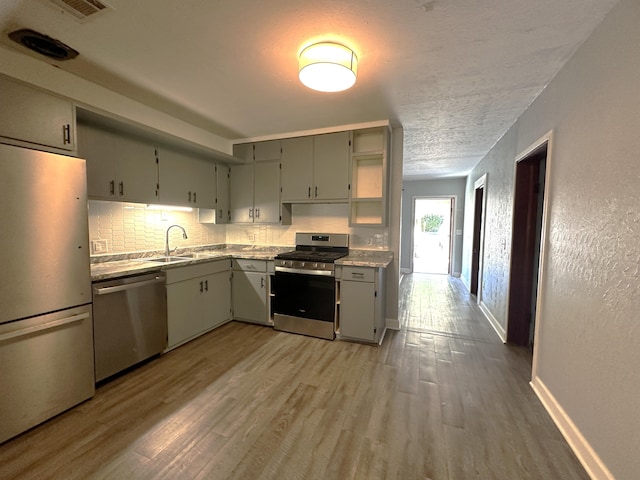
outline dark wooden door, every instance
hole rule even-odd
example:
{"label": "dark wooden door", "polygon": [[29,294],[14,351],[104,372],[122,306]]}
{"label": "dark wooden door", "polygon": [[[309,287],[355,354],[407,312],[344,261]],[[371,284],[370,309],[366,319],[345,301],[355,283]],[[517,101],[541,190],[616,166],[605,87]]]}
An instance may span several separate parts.
{"label": "dark wooden door", "polygon": [[532,342],[532,323],[535,319],[535,307],[537,292],[538,258],[539,260],[542,211],[542,201],[544,189],[544,173],[547,150],[546,145],[517,163],[516,168],[515,192],[511,260],[507,338],[508,342],[525,346]]}
{"label": "dark wooden door", "polygon": [[484,187],[480,187],[475,190],[474,218],[472,252],[470,282],[470,294],[477,295],[478,291],[479,269],[482,226],[482,213],[483,205]]}

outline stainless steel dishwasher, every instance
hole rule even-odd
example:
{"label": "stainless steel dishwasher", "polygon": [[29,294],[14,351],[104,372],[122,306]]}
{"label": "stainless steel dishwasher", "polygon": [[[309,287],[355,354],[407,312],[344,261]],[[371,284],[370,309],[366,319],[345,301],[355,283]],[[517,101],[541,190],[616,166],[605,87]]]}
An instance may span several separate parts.
{"label": "stainless steel dishwasher", "polygon": [[95,360],[95,381],[100,381],[165,350],[167,339],[167,310],[165,280],[164,272],[153,273],[93,283],[93,309]]}

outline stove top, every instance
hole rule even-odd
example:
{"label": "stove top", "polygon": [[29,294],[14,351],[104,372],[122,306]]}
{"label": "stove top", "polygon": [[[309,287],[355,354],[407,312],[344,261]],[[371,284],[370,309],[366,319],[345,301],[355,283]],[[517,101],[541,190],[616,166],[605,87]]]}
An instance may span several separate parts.
{"label": "stove top", "polygon": [[307,273],[310,270],[321,272],[333,272],[335,260],[347,256],[349,252],[348,245],[348,234],[303,233],[296,233],[296,246],[295,250],[279,254],[275,256],[275,263],[276,271],[290,270],[301,270]]}
{"label": "stove top", "polygon": [[274,259],[287,260],[298,260],[318,262],[331,263],[338,259],[348,255],[348,252],[340,251],[335,252],[306,250],[293,250],[295,251],[285,252],[277,255]]}

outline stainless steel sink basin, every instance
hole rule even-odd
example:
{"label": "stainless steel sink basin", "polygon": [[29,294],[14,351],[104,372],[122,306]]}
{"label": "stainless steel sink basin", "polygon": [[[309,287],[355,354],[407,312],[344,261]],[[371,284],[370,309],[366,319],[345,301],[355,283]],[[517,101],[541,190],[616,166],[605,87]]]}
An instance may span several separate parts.
{"label": "stainless steel sink basin", "polygon": [[170,263],[190,260],[199,259],[211,258],[215,256],[210,254],[198,252],[190,253],[166,257],[166,256],[149,258],[142,258],[138,260],[149,262],[166,263]]}
{"label": "stainless steel sink basin", "polygon": [[165,257],[145,258],[139,260],[150,262],[165,263],[170,263],[190,260],[194,258],[193,257],[186,255],[184,256],[175,256]]}

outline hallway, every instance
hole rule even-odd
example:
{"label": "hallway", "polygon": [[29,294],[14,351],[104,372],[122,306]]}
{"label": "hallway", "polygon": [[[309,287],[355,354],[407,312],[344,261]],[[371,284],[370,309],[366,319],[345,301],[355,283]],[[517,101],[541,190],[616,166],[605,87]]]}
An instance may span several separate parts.
{"label": "hallway", "polygon": [[404,336],[403,365],[417,363],[420,387],[437,386],[441,409],[439,419],[449,462],[448,478],[511,479],[531,478],[550,479],[589,478],[566,443],[528,384],[531,373],[531,354],[528,349],[503,344],[460,279],[445,275],[409,274],[403,276],[400,286],[400,311],[402,330],[395,337]]}
{"label": "hallway", "polygon": [[441,275],[406,276],[401,285],[404,329],[388,332],[381,347],[338,341],[330,341],[279,332],[261,326],[232,322],[100,386],[92,399],[0,446],[0,479],[190,479],[278,479],[369,480],[380,479],[419,480],[542,480],[580,480],[588,477],[529,386],[530,355],[526,350],[503,345],[493,334],[459,280]]}

